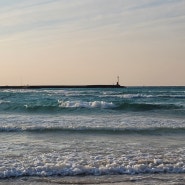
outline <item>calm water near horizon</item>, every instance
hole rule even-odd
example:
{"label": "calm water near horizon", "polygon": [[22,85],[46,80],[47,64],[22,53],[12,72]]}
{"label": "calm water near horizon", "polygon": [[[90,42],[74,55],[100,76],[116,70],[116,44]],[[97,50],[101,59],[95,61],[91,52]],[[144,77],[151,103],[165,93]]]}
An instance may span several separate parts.
{"label": "calm water near horizon", "polygon": [[88,89],[83,88],[77,89],[1,89],[0,92],[0,182],[10,178],[31,177],[52,177],[56,176],[65,177],[70,176],[77,177],[83,175],[83,176],[124,175],[137,175],[144,176],[157,173],[170,175],[185,174],[185,87],[129,87],[124,89]]}

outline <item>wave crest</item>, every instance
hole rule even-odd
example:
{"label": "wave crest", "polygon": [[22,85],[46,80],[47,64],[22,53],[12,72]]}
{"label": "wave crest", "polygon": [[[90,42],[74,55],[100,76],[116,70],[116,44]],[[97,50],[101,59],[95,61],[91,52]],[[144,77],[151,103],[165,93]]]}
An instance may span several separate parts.
{"label": "wave crest", "polygon": [[104,109],[109,108],[113,108],[117,106],[111,102],[99,101],[88,102],[76,101],[62,101],[58,100],[59,106],[59,107],[66,108],[102,108]]}
{"label": "wave crest", "polygon": [[37,103],[31,102],[25,103],[25,104],[21,102],[17,103],[0,101],[0,111],[20,112],[35,113],[55,113],[76,109],[80,109],[78,110],[85,109],[95,109],[111,109],[115,111],[140,111],[163,110],[176,110],[181,111],[184,116],[184,106],[182,105],[174,104],[170,104],[160,103],[162,104],[156,103],[142,103],[136,102],[138,103],[123,101],[94,101],[66,100],[68,101],[61,100],[57,100],[59,101],[45,102],[41,102]]}
{"label": "wave crest", "polygon": [[35,126],[19,127],[3,126],[5,127],[0,127],[0,132],[40,132],[38,133],[45,132],[57,132],[80,133],[84,133],[103,134],[130,134],[151,135],[155,135],[174,134],[184,134],[185,132],[185,127],[178,127],[174,128],[170,127],[159,127],[139,128],[118,128],[120,127],[115,128],[109,127],[111,128],[105,127],[83,127],[85,126],[77,127],[64,127],[40,126]]}

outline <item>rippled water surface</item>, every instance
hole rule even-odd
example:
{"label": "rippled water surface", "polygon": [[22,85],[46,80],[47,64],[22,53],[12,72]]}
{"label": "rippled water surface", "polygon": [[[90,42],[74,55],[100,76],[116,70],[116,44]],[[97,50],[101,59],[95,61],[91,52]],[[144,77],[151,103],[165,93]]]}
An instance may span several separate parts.
{"label": "rippled water surface", "polygon": [[8,89],[0,90],[0,178],[4,180],[13,177],[43,177],[62,176],[62,177],[83,175],[86,176],[120,175],[152,175],[156,173],[165,174],[185,174],[185,87],[130,87],[125,89],[39,89],[41,90],[19,89],[14,90]]}

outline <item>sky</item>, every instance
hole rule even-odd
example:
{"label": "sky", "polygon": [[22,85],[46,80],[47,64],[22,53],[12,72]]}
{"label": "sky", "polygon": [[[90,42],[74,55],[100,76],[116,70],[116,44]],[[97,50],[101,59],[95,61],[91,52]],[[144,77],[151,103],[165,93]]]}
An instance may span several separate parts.
{"label": "sky", "polygon": [[0,0],[0,85],[75,85],[98,84],[115,84],[119,75],[121,85],[130,86],[176,85],[185,86],[185,0],[30,0]]}

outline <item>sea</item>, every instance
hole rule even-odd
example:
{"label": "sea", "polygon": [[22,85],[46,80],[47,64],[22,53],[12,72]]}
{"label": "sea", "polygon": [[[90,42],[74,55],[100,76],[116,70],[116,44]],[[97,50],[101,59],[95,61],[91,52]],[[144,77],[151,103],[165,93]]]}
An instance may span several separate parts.
{"label": "sea", "polygon": [[44,183],[55,184],[73,184],[77,183],[80,184],[79,180],[84,184],[134,183],[151,182],[155,184],[161,184],[165,183],[170,184],[185,184],[185,87],[138,87],[116,88],[65,88],[17,89],[0,89],[0,184],[24,184],[34,182],[40,184]]}

